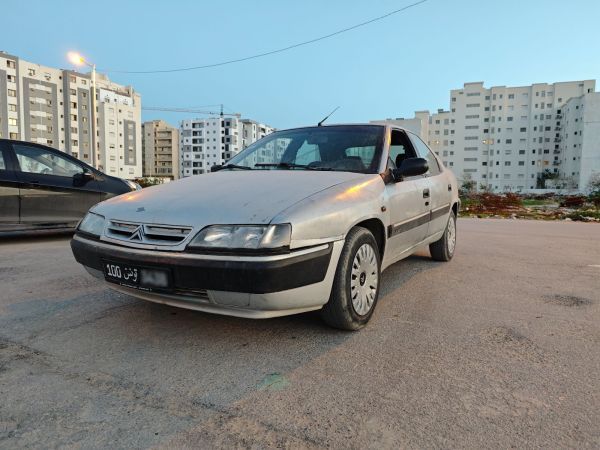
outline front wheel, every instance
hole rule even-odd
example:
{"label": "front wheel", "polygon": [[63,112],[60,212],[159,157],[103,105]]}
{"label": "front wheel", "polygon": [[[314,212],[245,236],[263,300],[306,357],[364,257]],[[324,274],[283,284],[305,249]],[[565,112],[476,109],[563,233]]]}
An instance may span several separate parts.
{"label": "front wheel", "polygon": [[451,260],[454,254],[456,243],[456,216],[453,210],[451,210],[449,216],[446,228],[441,238],[437,241],[429,245],[429,247],[432,259],[439,261],[447,261]]}
{"label": "front wheel", "polygon": [[341,253],[329,301],[322,309],[322,316],[325,322],[331,326],[346,330],[357,330],[365,326],[372,316],[378,298],[380,281],[380,259],[378,245],[372,233],[365,228],[355,227],[348,234]]}

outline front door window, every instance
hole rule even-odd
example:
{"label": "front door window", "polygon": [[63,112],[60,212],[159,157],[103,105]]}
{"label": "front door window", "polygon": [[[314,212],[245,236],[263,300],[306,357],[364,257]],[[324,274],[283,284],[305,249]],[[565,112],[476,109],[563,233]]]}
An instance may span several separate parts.
{"label": "front door window", "polygon": [[50,175],[65,177],[73,177],[75,174],[83,172],[83,167],[66,158],[44,149],[36,147],[24,145],[12,145],[17,157],[21,171],[27,173]]}

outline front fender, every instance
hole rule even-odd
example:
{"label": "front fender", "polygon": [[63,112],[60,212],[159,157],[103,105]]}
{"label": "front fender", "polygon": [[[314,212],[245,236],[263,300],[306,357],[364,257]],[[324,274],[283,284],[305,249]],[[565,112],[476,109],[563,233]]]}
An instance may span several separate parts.
{"label": "front fender", "polygon": [[382,211],[385,184],[379,175],[366,175],[362,178],[338,185],[317,193],[281,212],[273,219],[272,223],[292,223],[292,238],[290,246],[293,249],[344,239],[347,232],[355,225],[365,220],[376,218],[382,221],[385,227],[389,221],[387,214]]}

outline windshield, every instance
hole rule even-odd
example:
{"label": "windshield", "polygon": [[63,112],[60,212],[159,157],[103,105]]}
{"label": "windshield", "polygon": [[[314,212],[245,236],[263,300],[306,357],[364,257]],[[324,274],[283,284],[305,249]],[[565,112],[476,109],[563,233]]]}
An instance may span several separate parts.
{"label": "windshield", "polygon": [[384,127],[376,125],[353,125],[349,126],[336,126],[314,127],[279,131],[271,134],[251,145],[225,164],[240,168],[282,170],[296,169],[305,170],[324,170],[345,171],[365,173],[378,173],[383,143]]}

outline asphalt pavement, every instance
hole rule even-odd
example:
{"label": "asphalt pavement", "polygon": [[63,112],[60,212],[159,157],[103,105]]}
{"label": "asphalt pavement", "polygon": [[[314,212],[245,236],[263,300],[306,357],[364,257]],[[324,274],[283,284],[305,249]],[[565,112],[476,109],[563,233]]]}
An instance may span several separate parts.
{"label": "asphalt pavement", "polygon": [[363,331],[351,333],[328,329],[315,313],[258,321],[217,316],[146,302],[114,292],[88,274],[72,259],[68,235],[0,239],[0,448],[145,448],[150,447],[225,448],[600,448],[600,225],[570,222],[459,219],[457,253],[450,263],[433,262],[425,250],[391,267],[383,274],[382,291],[373,319]]}

